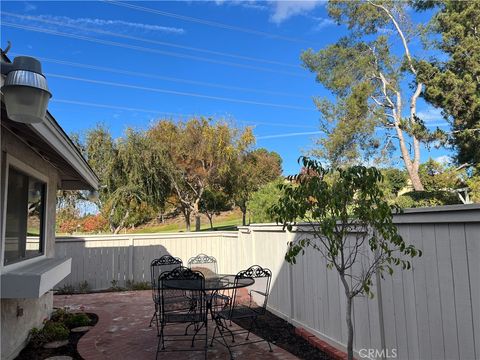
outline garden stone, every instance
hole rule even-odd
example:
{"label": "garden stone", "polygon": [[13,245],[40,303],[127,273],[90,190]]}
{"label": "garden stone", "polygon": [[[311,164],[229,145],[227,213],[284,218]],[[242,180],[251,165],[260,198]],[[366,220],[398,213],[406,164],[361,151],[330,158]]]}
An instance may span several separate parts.
{"label": "garden stone", "polygon": [[81,332],[85,332],[89,331],[92,327],[93,326],[80,326],[82,327],[78,327],[71,329],[71,332],[76,333]]}
{"label": "garden stone", "polygon": [[68,340],[65,340],[61,341],[55,341],[44,344],[44,346],[43,347],[47,349],[55,349],[66,345],[70,342]]}

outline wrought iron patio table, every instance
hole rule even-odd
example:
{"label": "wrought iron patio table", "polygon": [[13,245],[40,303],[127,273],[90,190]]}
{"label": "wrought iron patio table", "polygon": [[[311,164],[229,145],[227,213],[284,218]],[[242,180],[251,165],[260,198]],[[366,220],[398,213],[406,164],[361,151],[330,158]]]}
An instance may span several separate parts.
{"label": "wrought iron patio table", "polygon": [[[206,295],[206,302],[207,309],[210,313],[212,318],[215,322],[217,328],[220,327],[229,331],[232,337],[232,341],[234,341],[233,333],[222,323],[220,318],[214,314],[212,305],[213,299],[218,295],[219,291],[226,290],[232,290],[247,287],[253,285],[256,281],[251,277],[237,278],[235,274],[212,274],[205,277],[204,285],[203,288],[199,288],[199,283],[197,282],[185,280],[180,281],[170,280],[163,285],[172,289],[190,291],[204,291]],[[224,345],[226,346],[232,356],[230,349],[225,343]]]}

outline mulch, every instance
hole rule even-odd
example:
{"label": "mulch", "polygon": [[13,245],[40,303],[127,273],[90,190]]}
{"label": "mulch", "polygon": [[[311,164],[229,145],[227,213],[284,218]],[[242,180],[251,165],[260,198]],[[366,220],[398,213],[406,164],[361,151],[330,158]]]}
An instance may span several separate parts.
{"label": "mulch", "polygon": [[[329,356],[320,350],[312,346],[309,342],[299,335],[295,334],[295,327],[286,321],[267,311],[265,315],[257,318],[258,327],[254,328],[252,333],[262,338],[267,339],[273,344],[287,351],[301,359],[310,360],[332,360]],[[235,321],[236,324],[246,329],[250,327],[250,319],[240,319]]]}

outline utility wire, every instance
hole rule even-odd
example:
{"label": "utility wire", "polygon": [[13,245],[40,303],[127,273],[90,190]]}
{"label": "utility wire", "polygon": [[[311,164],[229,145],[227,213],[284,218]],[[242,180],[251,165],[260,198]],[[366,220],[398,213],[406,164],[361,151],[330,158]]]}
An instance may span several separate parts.
{"label": "utility wire", "polygon": [[52,30],[39,27],[23,25],[2,21],[2,26],[21,29],[30,31],[77,39],[102,44],[112,46],[147,52],[160,54],[169,56],[213,63],[231,66],[265,72],[274,73],[298,77],[307,77],[307,75],[296,73],[276,70],[249,65],[207,58],[184,54],[161,50],[121,43],[79,35]]}
{"label": "utility wire", "polygon": [[313,109],[308,107],[304,107],[292,105],[281,104],[277,103],[259,102],[252,100],[246,100],[233,98],[214,96],[195,93],[177,91],[164,89],[141,86],[107,81],[98,80],[82,78],[59,74],[47,73],[45,75],[52,77],[98,84],[119,87],[141,90],[156,92],[175,95],[193,97],[209,99],[230,102],[272,107],[283,108],[308,111]]}
{"label": "utility wire", "polygon": [[110,0],[101,0],[104,2],[114,5],[128,8],[144,12],[146,12],[168,17],[209,26],[246,33],[254,35],[258,35],[269,38],[299,43],[309,43],[309,41],[303,39],[284,36],[261,31],[238,26],[231,25],[203,19],[173,13],[159,10],[155,9],[127,3]]}
{"label": "utility wire", "polygon": [[[69,104],[83,106],[104,108],[120,110],[128,111],[141,112],[156,114],[160,114],[173,117],[183,117],[185,118],[199,115],[193,113],[189,114],[169,112],[165,112],[154,110],[148,109],[127,107],[121,106],[98,103],[87,102],[74,100],[62,99],[53,98],[51,101],[59,103]],[[247,124],[252,125],[265,125],[278,127],[297,128],[317,128],[316,126],[300,125],[292,123],[279,123],[275,122],[239,120],[235,120],[235,122]]]}
{"label": "utility wire", "polygon": [[[308,98],[307,96],[295,94],[257,89],[233,86],[192,80],[158,75],[147,73],[135,72],[121,69],[117,69],[109,67],[105,67],[88,64],[72,62],[68,61],[36,56],[36,58],[43,62],[47,62],[75,67],[108,72],[132,76],[138,76],[148,78],[164,80],[180,83],[204,86],[223,89],[248,92],[252,92],[271,95],[301,98]],[[15,56],[20,54],[10,53]]]}
{"label": "utility wire", "polygon": [[272,139],[288,137],[299,136],[312,135],[316,135],[324,133],[325,132],[319,131],[312,131],[308,132],[304,132],[286,133],[279,134],[260,136],[256,137],[256,139],[261,140]]}
{"label": "utility wire", "polygon": [[300,70],[301,66],[297,65],[271,60],[252,57],[241,55],[222,52],[201,48],[186,46],[164,41],[160,41],[114,32],[91,28],[84,27],[67,23],[67,22],[46,19],[39,16],[31,16],[7,12],[3,11],[2,15],[14,17],[27,20],[31,20],[55,25],[73,28],[81,31],[98,33],[103,35],[107,35],[132,40],[154,44],[182,49],[192,51],[202,52],[208,54],[229,57],[243,60],[259,62],[295,68]]}

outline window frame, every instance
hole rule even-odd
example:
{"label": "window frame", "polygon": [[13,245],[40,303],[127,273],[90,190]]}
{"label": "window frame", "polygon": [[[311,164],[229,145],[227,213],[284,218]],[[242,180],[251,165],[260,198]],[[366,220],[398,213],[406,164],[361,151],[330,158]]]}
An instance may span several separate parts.
{"label": "window frame", "polygon": [[[49,218],[48,213],[49,185],[49,180],[48,176],[15,157],[7,153],[6,156],[4,175],[4,182],[2,222],[2,232],[1,245],[0,264],[1,274],[13,270],[14,270],[46,258],[47,242],[48,242],[47,231]],[[6,265],[4,264],[5,252],[6,222],[7,210],[8,182],[10,167],[14,167],[16,169],[45,183],[44,207],[41,232],[43,235],[42,254],[28,259],[22,260]]]}

